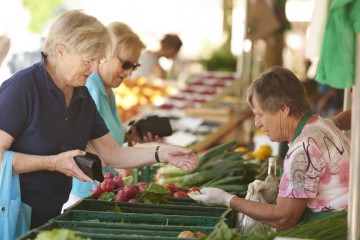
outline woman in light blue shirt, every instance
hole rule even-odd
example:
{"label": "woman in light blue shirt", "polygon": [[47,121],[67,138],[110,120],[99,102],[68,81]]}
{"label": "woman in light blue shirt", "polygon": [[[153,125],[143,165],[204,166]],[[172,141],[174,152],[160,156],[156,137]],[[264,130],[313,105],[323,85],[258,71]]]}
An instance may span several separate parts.
{"label": "woman in light blue shirt", "polygon": [[[115,100],[115,96],[112,89],[117,87],[141,65],[137,63],[141,53],[145,46],[138,36],[138,35],[134,33],[128,25],[118,22],[113,22],[107,28],[115,35],[116,41],[114,53],[112,57],[105,60],[100,64],[98,73],[93,73],[88,77],[86,85],[97,106],[101,116],[102,116],[114,139],[121,145],[125,142],[145,142],[158,139],[158,136],[153,137],[150,133],[142,139],[140,138],[138,134],[131,134],[131,140],[129,135],[125,133],[125,129],[119,117]],[[92,184],[88,182],[82,182],[77,179],[73,178],[73,185],[69,200],[64,206],[65,208],[71,205],[80,199],[90,195],[92,190],[98,183]],[[103,169],[103,173],[107,172],[111,172],[115,175],[118,175],[116,170],[112,168],[104,166]],[[134,129],[132,129],[132,133],[134,133]]]}

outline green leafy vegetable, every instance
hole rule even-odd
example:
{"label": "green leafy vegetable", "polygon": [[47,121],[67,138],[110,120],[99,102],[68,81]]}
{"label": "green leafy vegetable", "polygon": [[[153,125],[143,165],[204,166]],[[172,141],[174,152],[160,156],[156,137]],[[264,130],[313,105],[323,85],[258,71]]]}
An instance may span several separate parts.
{"label": "green leafy vegetable", "polygon": [[131,175],[123,178],[124,184],[125,185],[129,185],[133,183],[133,176]]}
{"label": "green leafy vegetable", "polygon": [[170,195],[170,192],[167,187],[158,184],[152,183],[150,183],[144,190],[144,192],[137,197],[137,200],[140,202],[148,204],[166,204],[170,202],[165,198],[166,195]]}
{"label": "green leafy vegetable", "polygon": [[99,198],[99,200],[110,201],[114,201],[115,199],[115,193],[111,192],[105,192],[101,194]]}
{"label": "green leafy vegetable", "polygon": [[75,231],[67,229],[61,228],[56,228],[54,229],[40,232],[35,239],[36,240],[50,240],[48,239],[57,240],[92,240],[89,238],[83,238],[75,235]]}

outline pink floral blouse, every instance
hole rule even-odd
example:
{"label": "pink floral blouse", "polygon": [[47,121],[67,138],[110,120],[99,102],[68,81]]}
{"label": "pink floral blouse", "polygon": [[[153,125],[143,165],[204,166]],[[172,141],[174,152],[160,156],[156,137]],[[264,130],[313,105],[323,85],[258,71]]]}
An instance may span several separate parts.
{"label": "pink floral blouse", "polygon": [[317,120],[305,125],[301,133],[290,145],[284,161],[284,173],[281,179],[279,189],[279,197],[290,198],[310,198],[307,207],[316,212],[331,210],[337,211],[346,210],[348,203],[349,181],[350,147],[350,143],[346,136],[329,121],[319,116]]}

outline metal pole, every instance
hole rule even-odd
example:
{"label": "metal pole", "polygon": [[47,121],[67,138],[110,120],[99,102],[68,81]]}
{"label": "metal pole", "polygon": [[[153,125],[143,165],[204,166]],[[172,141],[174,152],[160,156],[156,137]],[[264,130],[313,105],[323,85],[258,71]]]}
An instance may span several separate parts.
{"label": "metal pole", "polygon": [[[360,112],[360,104],[356,104],[352,104],[351,131],[351,141],[350,176],[350,180],[349,191],[350,189],[348,216],[348,233],[347,240],[359,240],[359,208],[360,168],[360,118],[359,120]],[[353,90],[353,99],[354,103],[359,103],[360,101],[360,39],[360,34],[357,34],[357,39],[356,44],[357,48],[355,64],[355,84]]]}
{"label": "metal pole", "polygon": [[[351,88],[346,88],[348,89],[344,89],[344,98],[343,111],[351,109],[352,101]],[[345,130],[343,131],[346,136],[350,139],[351,137],[351,130]]]}

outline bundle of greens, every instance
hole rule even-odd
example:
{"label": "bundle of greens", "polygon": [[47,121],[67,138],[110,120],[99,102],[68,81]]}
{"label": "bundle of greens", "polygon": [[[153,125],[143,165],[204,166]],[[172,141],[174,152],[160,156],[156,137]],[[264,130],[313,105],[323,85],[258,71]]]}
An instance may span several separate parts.
{"label": "bundle of greens", "polygon": [[294,227],[286,231],[282,231],[269,234],[265,239],[272,239],[277,236],[285,237],[310,239],[317,240],[347,240],[347,212],[343,211],[341,212],[335,212],[321,219],[304,222],[298,224]]}
{"label": "bundle of greens", "polygon": [[161,176],[156,181],[161,184],[174,183],[180,188],[202,187],[216,187],[237,195],[242,196],[246,196],[247,187],[249,183],[256,179],[265,179],[267,168],[267,162],[245,157],[249,150],[239,151],[234,151],[238,144],[233,140],[210,149],[199,157],[199,166],[191,172],[187,173],[182,170],[178,170],[173,167],[165,166],[157,171],[162,173],[157,176]]}

